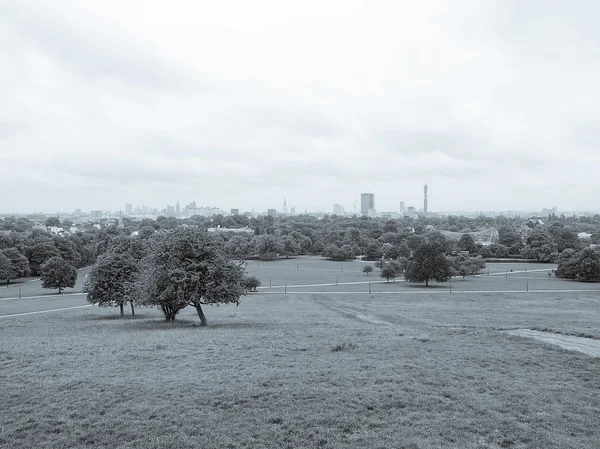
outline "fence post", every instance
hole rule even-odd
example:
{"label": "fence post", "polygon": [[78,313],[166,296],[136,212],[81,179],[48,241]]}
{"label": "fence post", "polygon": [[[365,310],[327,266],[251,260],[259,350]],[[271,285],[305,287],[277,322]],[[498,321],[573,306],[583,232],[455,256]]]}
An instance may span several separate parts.
{"label": "fence post", "polygon": [[526,290],[528,293],[528,281],[526,284]]}
{"label": "fence post", "polygon": [[369,295],[371,292],[371,283],[369,280],[368,284],[369,290]]}
{"label": "fence post", "polygon": [[450,293],[452,293],[452,278],[450,278]]}
{"label": "fence post", "polygon": [[21,299],[21,289],[19,286],[18,292],[19,300]]}
{"label": "fence post", "polygon": [[343,271],[343,263],[340,263],[340,271]]}
{"label": "fence post", "polygon": [[299,270],[299,264],[297,264],[297,270]]}
{"label": "fence post", "polygon": [[284,286],[284,293],[287,293],[287,281],[285,281]]}
{"label": "fence post", "polygon": [[269,278],[269,288],[272,288],[272,280],[273,279]]}
{"label": "fence post", "polygon": [[336,286],[338,286],[338,277],[336,274]]}

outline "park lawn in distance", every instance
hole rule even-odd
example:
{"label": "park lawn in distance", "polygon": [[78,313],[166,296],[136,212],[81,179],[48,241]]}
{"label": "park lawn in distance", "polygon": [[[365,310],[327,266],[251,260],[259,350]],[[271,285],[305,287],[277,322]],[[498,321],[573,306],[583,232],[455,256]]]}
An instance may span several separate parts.
{"label": "park lawn in distance", "polygon": [[358,295],[329,294],[317,295],[257,293],[245,298],[240,306],[207,308],[208,327],[201,328],[193,310],[186,309],[173,326],[162,322],[159,313],[145,308],[137,318],[118,319],[116,310],[91,308],[59,313],[0,319],[0,374],[2,393],[0,447],[23,448],[301,448],[559,448],[596,449],[600,440],[600,359],[508,334],[503,329],[532,327],[600,336],[600,304],[597,293],[572,293],[540,295],[482,294]]}

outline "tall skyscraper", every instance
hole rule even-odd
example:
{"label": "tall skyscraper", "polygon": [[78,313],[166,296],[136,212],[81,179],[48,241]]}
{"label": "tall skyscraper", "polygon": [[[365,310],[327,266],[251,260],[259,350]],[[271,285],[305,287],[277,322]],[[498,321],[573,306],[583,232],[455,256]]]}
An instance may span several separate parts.
{"label": "tall skyscraper", "polygon": [[283,209],[283,215],[287,215],[287,202],[286,198],[284,198]]}
{"label": "tall skyscraper", "polygon": [[133,205],[129,203],[126,203],[125,206],[125,215],[127,215],[129,216],[133,214]]}
{"label": "tall skyscraper", "polygon": [[427,214],[428,210],[428,186],[426,185],[424,185],[424,213]]}
{"label": "tall skyscraper", "polygon": [[361,193],[361,216],[375,217],[375,212],[374,193]]}
{"label": "tall skyscraper", "polygon": [[181,213],[180,206],[179,200],[178,200],[175,207],[175,214],[178,218],[180,215],[180,211]]}
{"label": "tall skyscraper", "polygon": [[338,204],[334,204],[333,213],[336,215],[342,215],[344,214],[344,210],[342,205]]}
{"label": "tall skyscraper", "polygon": [[400,202],[400,213],[402,213],[406,212],[406,209],[405,202]]}

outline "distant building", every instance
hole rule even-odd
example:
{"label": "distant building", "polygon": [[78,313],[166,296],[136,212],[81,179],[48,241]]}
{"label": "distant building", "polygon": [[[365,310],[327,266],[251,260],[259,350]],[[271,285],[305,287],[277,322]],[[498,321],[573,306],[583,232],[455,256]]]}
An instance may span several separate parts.
{"label": "distant building", "polygon": [[252,218],[250,217],[252,217],[252,213],[250,212],[245,212],[242,214],[246,217]]}
{"label": "distant building", "polygon": [[343,215],[344,213],[344,209],[342,205],[338,204],[334,204],[333,211],[334,214],[337,215]]}
{"label": "distant building", "polygon": [[268,209],[267,211],[267,215],[272,217],[275,218],[277,217],[277,210],[275,209]]}
{"label": "distant building", "polygon": [[424,206],[423,211],[426,215],[428,211],[428,186],[426,185],[424,185]]}
{"label": "distant building", "polygon": [[178,200],[175,207],[175,214],[178,218],[180,215],[180,204]]}
{"label": "distant building", "polygon": [[125,215],[127,215],[129,216],[133,214],[133,205],[129,203],[126,203],[125,206]]}
{"label": "distant building", "polygon": [[295,215],[296,211],[295,205],[294,207],[291,207],[290,212],[291,215]]}
{"label": "distant building", "polygon": [[283,215],[287,215],[287,200],[288,199],[284,198],[283,209]]}
{"label": "distant building", "polygon": [[555,206],[551,208],[543,208],[541,212],[541,215],[545,217],[552,215],[557,215],[558,210],[556,206]]}
{"label": "distant building", "polygon": [[91,214],[91,218],[102,218],[103,214],[104,213],[100,210],[93,210],[89,213]]}
{"label": "distant building", "polygon": [[374,193],[361,193],[361,216],[374,217],[375,215],[375,210]]}
{"label": "distant building", "polygon": [[406,212],[406,209],[405,202],[400,202],[400,213],[402,214]]}
{"label": "distant building", "polygon": [[174,216],[175,214],[175,207],[170,205],[168,205],[166,211],[166,216]]}
{"label": "distant building", "polygon": [[230,214],[233,216],[238,215],[240,214],[239,209],[231,209]]}
{"label": "distant building", "polygon": [[414,218],[415,217],[417,213],[416,208],[411,206],[412,207],[408,207],[405,212],[404,215],[410,217],[410,218]]}
{"label": "distant building", "polygon": [[215,227],[211,228],[207,228],[208,233],[209,232],[221,232],[240,233],[244,233],[249,234],[254,233],[254,230],[250,228],[246,227],[242,228],[227,228],[219,227],[213,228]]}
{"label": "distant building", "polygon": [[380,215],[380,218],[387,219],[395,219],[399,218],[400,215],[396,212],[382,212],[378,215]]}

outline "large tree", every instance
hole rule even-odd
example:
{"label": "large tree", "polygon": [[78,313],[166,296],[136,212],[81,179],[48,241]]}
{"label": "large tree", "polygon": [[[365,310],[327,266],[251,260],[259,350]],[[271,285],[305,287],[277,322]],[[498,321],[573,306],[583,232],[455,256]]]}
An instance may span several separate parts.
{"label": "large tree", "polygon": [[29,261],[31,272],[34,275],[39,274],[41,265],[48,260],[54,257],[60,257],[60,252],[56,247],[53,240],[40,241],[26,248],[25,253]]}
{"label": "large tree", "polygon": [[477,246],[471,234],[464,233],[460,238],[457,245],[458,249],[462,251],[468,251],[469,253],[473,253],[477,252]]}
{"label": "large tree", "polygon": [[540,227],[536,227],[529,237],[526,240],[526,246],[522,249],[521,254],[528,258],[534,258],[540,262],[550,262],[555,260],[558,256],[558,248],[547,231],[546,231]]}
{"label": "large tree", "polygon": [[269,260],[276,259],[279,254],[283,252],[284,248],[283,242],[278,238],[271,234],[264,234],[256,237],[255,246],[255,250],[261,260]]}
{"label": "large tree", "polygon": [[451,271],[449,263],[445,255],[445,248],[436,241],[428,241],[423,243],[415,250],[413,259],[409,263],[405,273],[405,278],[410,282],[425,282],[427,287],[430,281],[434,280],[438,282],[447,282],[451,277]]}
{"label": "large tree", "polygon": [[195,228],[178,228],[167,233],[152,237],[148,254],[141,262],[141,271],[136,284],[136,298],[140,304],[158,306],[163,312],[167,321],[174,321],[178,312],[189,305],[196,309],[202,325],[206,325],[207,321],[201,306],[225,303],[233,303],[237,305],[245,291],[243,263],[236,262],[227,257],[217,239],[206,232]]}
{"label": "large tree", "polygon": [[585,282],[600,282],[600,252],[589,248],[587,248],[579,253],[578,268],[578,280]]}
{"label": "large tree", "polygon": [[28,276],[30,273],[29,263],[28,259],[24,256],[15,248],[10,248],[0,252],[2,258],[3,255],[5,260],[3,263],[4,269],[1,270],[0,279],[6,279],[6,283],[10,284],[10,279],[14,279]]}
{"label": "large tree", "polygon": [[77,277],[77,271],[75,267],[60,257],[59,256],[55,256],[46,261],[40,268],[40,277],[42,281],[42,287],[50,289],[58,289],[58,293],[60,294],[64,288],[69,287],[71,288],[75,286]]}
{"label": "large tree", "polygon": [[119,307],[121,316],[123,316],[125,303],[130,302],[132,315],[135,315],[134,304],[132,296],[132,292],[138,269],[136,260],[131,256],[127,254],[121,254],[109,251],[99,257],[94,265],[88,274],[86,283],[84,287],[84,291],[87,295],[88,302],[102,306],[106,306]]}
{"label": "large tree", "polygon": [[299,249],[298,245],[297,245],[295,240],[292,237],[288,236],[284,236],[282,239],[282,243],[283,247],[282,254],[283,255],[287,258],[298,255]]}

